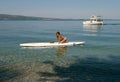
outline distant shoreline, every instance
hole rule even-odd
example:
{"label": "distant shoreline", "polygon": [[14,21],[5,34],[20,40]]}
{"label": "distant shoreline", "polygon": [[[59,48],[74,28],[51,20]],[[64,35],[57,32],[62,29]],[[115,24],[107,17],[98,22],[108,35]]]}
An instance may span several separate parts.
{"label": "distant shoreline", "polygon": [[[67,18],[69,19],[65,18],[54,18],[40,17],[28,16],[18,15],[14,15],[4,14],[0,14],[0,21],[18,21],[16,20],[20,21],[24,21],[22,20],[27,21],[77,21],[90,20],[88,19],[75,19],[69,18],[71,19]],[[109,20],[120,21],[120,19],[102,19],[105,20]]]}
{"label": "distant shoreline", "polygon": [[54,18],[40,17],[28,16],[16,15],[2,14],[0,14],[0,20],[5,20],[3,21],[12,20],[32,20],[45,21],[79,21],[84,19],[66,19],[58,18]]}

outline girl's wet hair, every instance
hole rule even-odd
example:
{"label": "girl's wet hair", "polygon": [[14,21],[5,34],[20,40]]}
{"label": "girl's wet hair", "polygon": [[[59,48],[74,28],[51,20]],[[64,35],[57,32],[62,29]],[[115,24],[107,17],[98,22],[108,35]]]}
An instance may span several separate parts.
{"label": "girl's wet hair", "polygon": [[56,32],[56,34],[60,34],[60,32]]}

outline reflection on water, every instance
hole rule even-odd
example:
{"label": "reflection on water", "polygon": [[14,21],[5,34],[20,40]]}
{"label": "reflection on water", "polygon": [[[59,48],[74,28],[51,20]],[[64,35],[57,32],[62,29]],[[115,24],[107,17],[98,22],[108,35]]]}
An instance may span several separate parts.
{"label": "reflection on water", "polygon": [[67,46],[63,46],[65,47],[58,47],[57,52],[56,53],[57,57],[63,56],[66,52],[67,50]]}
{"label": "reflection on water", "polygon": [[63,56],[66,52],[67,50],[67,46],[59,46],[57,47],[21,47],[21,49],[25,49],[36,50],[48,49],[52,49],[50,48],[54,49],[53,48],[56,49],[56,56],[58,57]]}
{"label": "reflection on water", "polygon": [[97,32],[101,30],[103,26],[104,25],[83,25],[83,29],[86,31]]}
{"label": "reflection on water", "polygon": [[89,32],[92,32],[92,34],[90,33],[89,35],[93,36],[97,36],[97,33],[101,31],[103,26],[104,25],[83,25],[83,31],[87,32],[85,31]]}

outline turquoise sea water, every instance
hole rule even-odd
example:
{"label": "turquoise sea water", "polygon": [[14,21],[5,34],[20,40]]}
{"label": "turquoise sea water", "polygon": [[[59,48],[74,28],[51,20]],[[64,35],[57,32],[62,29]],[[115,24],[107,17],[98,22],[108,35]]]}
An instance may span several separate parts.
{"label": "turquoise sea water", "polygon": [[[82,25],[82,21],[0,21],[0,82],[2,81],[9,82],[39,82],[44,81],[59,82],[63,81],[74,82],[119,82],[120,80],[120,21],[112,21],[106,20],[108,21],[104,21],[106,25],[96,26],[84,26]],[[54,48],[20,48],[19,44],[27,42],[46,42],[57,41],[55,35],[56,31],[60,31],[62,34],[68,38],[68,41],[85,41],[85,45],[81,46],[62,47]]]}

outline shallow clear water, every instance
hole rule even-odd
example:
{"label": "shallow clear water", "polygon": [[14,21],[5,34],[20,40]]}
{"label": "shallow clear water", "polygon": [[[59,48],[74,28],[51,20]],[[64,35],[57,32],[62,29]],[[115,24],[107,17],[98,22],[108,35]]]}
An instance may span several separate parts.
{"label": "shallow clear water", "polygon": [[[80,81],[91,82],[119,82],[120,78],[120,42],[120,21],[105,21],[105,25],[99,26],[84,26],[82,25],[82,21],[0,21],[0,81],[7,81],[14,82],[19,81],[24,82],[29,81],[27,82],[48,81],[72,81],[76,82]],[[46,42],[57,41],[55,35],[56,31],[60,31],[63,35],[67,37],[69,41],[85,41],[85,45],[81,46],[62,47],[54,48],[22,48],[18,45],[21,43],[30,42]]]}

